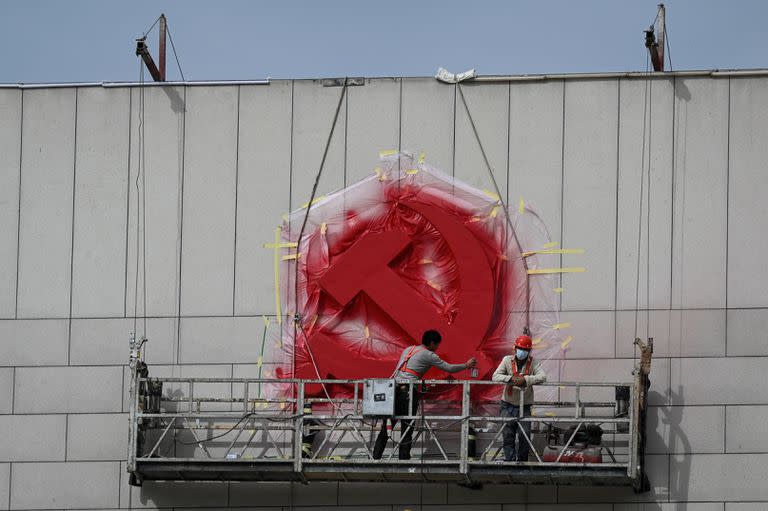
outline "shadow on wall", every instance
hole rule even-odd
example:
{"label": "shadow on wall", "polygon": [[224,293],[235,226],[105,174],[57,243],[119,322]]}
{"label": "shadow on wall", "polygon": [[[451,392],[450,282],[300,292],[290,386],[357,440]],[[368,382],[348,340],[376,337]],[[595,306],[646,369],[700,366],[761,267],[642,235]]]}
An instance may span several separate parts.
{"label": "shadow on wall", "polygon": [[167,95],[170,102],[170,106],[173,112],[177,114],[185,112],[185,102],[179,93],[176,87],[172,86],[162,86],[161,88],[166,95]]}
{"label": "shadow on wall", "polygon": [[[667,496],[670,500],[687,500],[690,474],[690,457],[691,445],[681,426],[682,421],[683,407],[677,406],[661,406],[657,408],[659,413],[649,414],[646,430],[647,435],[646,440],[647,444],[664,445],[669,456],[669,468]],[[683,391],[681,385],[676,392],[669,390],[665,396],[657,392],[651,392],[649,397],[656,402],[672,402],[683,397]],[[684,511],[688,509],[686,502],[679,502],[672,508],[676,511]],[[662,510],[661,504],[657,504],[658,507],[646,507],[647,510]],[[675,457],[674,452],[686,453],[682,456]],[[664,434],[660,434],[659,431],[667,431],[666,440]],[[652,481],[654,474],[649,474]],[[656,494],[657,499],[663,495]],[[659,428],[660,423],[665,427]]]}

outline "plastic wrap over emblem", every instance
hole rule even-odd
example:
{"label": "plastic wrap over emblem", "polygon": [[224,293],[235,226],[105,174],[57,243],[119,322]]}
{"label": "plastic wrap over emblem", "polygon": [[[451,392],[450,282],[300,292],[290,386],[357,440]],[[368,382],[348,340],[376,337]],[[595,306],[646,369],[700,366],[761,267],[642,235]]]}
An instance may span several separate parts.
{"label": "plastic wrap over emblem", "polygon": [[[438,329],[444,337],[437,354],[450,363],[461,363],[474,356],[478,361],[478,377],[489,379],[502,357],[511,353],[514,340],[528,325],[534,338],[534,357],[547,360],[559,351],[557,276],[545,275],[527,276],[526,261],[529,268],[558,266],[557,257],[547,253],[524,256],[545,246],[550,241],[544,224],[530,207],[515,209],[508,219],[496,194],[475,189],[404,153],[389,153],[370,177],[314,201],[307,216],[308,205],[288,215],[281,229],[284,244],[296,243],[295,253],[280,264],[280,292],[283,321],[272,362],[277,363],[277,377],[311,379],[345,379],[388,378],[392,373],[403,349],[419,342],[425,329]],[[431,379],[470,378],[469,370],[451,375],[433,369],[424,376]],[[477,399],[498,397],[498,387],[489,396],[473,396]],[[344,391],[342,385],[330,388],[337,394]],[[303,237],[297,239],[306,218]]]}

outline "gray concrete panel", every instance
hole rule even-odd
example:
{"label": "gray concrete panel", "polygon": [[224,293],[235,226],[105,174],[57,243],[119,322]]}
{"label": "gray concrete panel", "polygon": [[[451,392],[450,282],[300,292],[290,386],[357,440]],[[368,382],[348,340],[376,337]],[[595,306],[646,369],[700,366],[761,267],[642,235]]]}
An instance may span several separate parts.
{"label": "gray concrete panel", "polygon": [[614,326],[616,313],[612,311],[566,311],[560,314],[560,332],[563,338],[571,336],[572,340],[568,343],[565,354],[559,357],[570,359],[576,358],[580,359],[615,358],[615,347]]}
{"label": "gray concrete panel", "polygon": [[637,315],[637,332],[635,332],[635,311],[617,311],[617,357],[634,357],[636,349],[632,342],[637,336],[643,339],[654,337],[654,357],[694,357],[721,356],[725,355],[726,315],[724,310],[710,309],[701,310],[651,310],[649,321],[646,311],[640,311]]}
{"label": "gray concrete panel", "polygon": [[348,125],[346,141],[346,185],[352,184],[372,174],[379,161],[379,151],[398,149],[400,135],[400,99],[401,85],[399,79],[383,78],[367,80],[364,87],[352,87],[348,89],[349,98],[348,102],[347,121]]}
{"label": "gray concrete panel", "polygon": [[725,511],[764,511],[766,507],[764,502],[740,503],[728,502],[724,503]]}
{"label": "gray concrete panel", "polygon": [[[107,319],[73,319],[71,329],[70,352],[70,365],[119,365],[127,363],[129,351],[128,342],[130,333],[133,329],[133,318]],[[145,358],[153,364],[171,364],[175,362],[175,354],[177,335],[177,320],[173,318],[148,318],[146,330],[148,341],[143,350]],[[137,321],[137,330],[144,331],[143,321],[140,317]]]}
{"label": "gray concrete panel", "polygon": [[0,429],[3,433],[0,437],[0,459],[7,461],[64,461],[65,457],[66,437],[66,415],[6,415],[0,417]]}
{"label": "gray concrete panel", "polygon": [[768,306],[768,290],[764,284],[768,279],[768,271],[764,255],[768,249],[768,237],[756,233],[765,233],[768,228],[768,203],[764,200],[768,192],[768,182],[765,178],[766,161],[768,161],[768,113],[768,81],[757,79],[731,79],[730,84],[730,139],[728,170],[729,179],[728,186],[728,306],[739,307]]}
{"label": "gray concrete panel", "polygon": [[273,251],[263,247],[264,242],[274,242],[274,230],[281,222],[282,215],[288,212],[290,195],[291,113],[292,81],[276,81],[267,86],[240,86],[240,121],[238,153],[237,228],[235,274],[235,314],[263,314],[275,312]]}
{"label": "gray concrete panel", "polygon": [[229,484],[220,482],[166,482],[146,481],[141,487],[129,486],[125,463],[120,463],[120,471],[123,476],[120,484],[119,499],[119,508],[124,509],[156,509],[180,507],[201,508],[227,508]]}
{"label": "gray concrete panel", "polygon": [[124,460],[128,449],[128,414],[70,414],[67,418],[67,438],[66,445],[67,461],[114,460]]}
{"label": "gray concrete panel", "polygon": [[0,154],[4,155],[0,161],[0,318],[14,318],[16,313],[16,293],[19,205],[19,190],[20,168],[22,91],[3,89],[0,93]]}
{"label": "gray concrete panel", "polygon": [[181,328],[179,358],[180,362],[185,364],[196,363],[255,363],[260,353],[262,333],[264,324],[261,317],[235,317],[231,318],[181,318]]}
{"label": "gray concrete panel", "polygon": [[[322,159],[327,140],[333,126],[334,116],[342,91],[342,87],[324,87],[320,81],[302,80],[294,82],[293,97],[292,162],[291,177],[291,196],[290,209],[295,210],[309,201],[312,190]],[[344,96],[339,113],[315,198],[342,188],[344,180],[346,117],[348,96]]]}
{"label": "gray concrete panel", "polygon": [[449,174],[453,174],[454,160],[454,134],[456,90],[454,86],[441,83],[433,79],[423,78],[414,79],[402,78],[401,128],[401,150],[413,152],[417,156],[423,151],[427,163]]}
{"label": "gray concrete panel", "polygon": [[648,454],[719,453],[725,452],[724,444],[726,427],[725,422],[725,407],[691,406],[661,406],[648,408],[647,431],[647,450]]}
{"label": "gray concrete panel", "polygon": [[21,174],[18,289],[18,317],[68,317],[70,312],[70,296],[75,130],[76,89],[42,89],[25,91],[24,95],[22,136],[23,140]]}
{"label": "gray concrete panel", "polygon": [[737,309],[727,311],[728,331],[728,337],[727,352],[729,356],[768,356],[768,309]]}
{"label": "gray concrete panel", "polygon": [[622,487],[612,486],[600,487],[578,486],[561,486],[558,490],[558,503],[601,502],[643,502],[666,501],[671,490],[670,486],[671,482],[667,455],[652,455],[648,454],[645,459],[646,465],[646,471],[650,481],[651,488],[649,492],[641,494],[635,494],[631,487]]}
{"label": "gray concrete panel", "polygon": [[[717,502],[708,503],[702,502],[682,502],[678,503],[654,503],[638,504],[634,503],[628,504],[614,504],[614,511],[723,511],[723,503]],[[729,511],[728,506],[725,511]]]}
{"label": "gray concrete panel", "polygon": [[677,308],[724,307],[726,294],[726,211],[727,199],[728,79],[685,79],[677,78],[675,82],[675,153],[672,264],[672,307]]}
{"label": "gray concrete panel", "polygon": [[14,413],[32,413],[120,412],[121,398],[123,392],[122,367],[68,367],[16,368]]}
{"label": "gray concrete panel", "polygon": [[[575,382],[632,382],[632,372],[634,365],[634,360],[630,359],[602,360],[563,360],[560,381]],[[670,359],[655,358],[652,363],[651,374],[651,386],[649,392],[649,405],[667,405],[669,401],[669,375]],[[582,389],[581,396],[583,400],[598,400],[602,401],[615,399],[613,389]],[[562,391],[563,396],[573,394],[570,390]]]}
{"label": "gray concrete panel", "polygon": [[565,83],[565,97],[563,225],[563,247],[587,249],[584,255],[563,257],[563,265],[587,267],[587,273],[564,274],[562,280],[566,292],[562,296],[562,309],[610,309],[614,307],[615,279],[617,151],[618,105],[618,82],[614,80],[599,81],[570,81]]}
{"label": "gray concrete panel", "polygon": [[68,360],[68,346],[69,320],[0,320],[0,365],[7,366],[25,366],[66,365]]}
{"label": "gray concrete panel", "polygon": [[230,488],[230,498],[229,505],[235,507],[247,506],[253,504],[268,506],[290,505],[297,506],[319,506],[328,505],[335,506],[338,502],[339,492],[337,483],[323,483],[314,482],[308,485],[299,486],[288,483],[275,483],[269,482],[255,483],[243,482],[241,483],[231,483]]}
{"label": "gray concrete panel", "polygon": [[[507,198],[507,162],[509,155],[509,104],[510,100],[508,84],[475,84],[470,83],[461,86],[469,111],[474,121],[479,137],[491,166],[502,197]],[[485,189],[496,193],[491,176],[487,168],[460,95],[457,95],[456,104],[455,155],[455,177],[481,190]]]}
{"label": "gray concrete panel", "polygon": [[743,357],[731,357],[727,358],[694,358],[672,359],[671,374],[672,404],[676,405],[723,404],[731,405],[742,404],[763,404],[768,393],[768,381],[765,377],[768,367],[768,358],[762,357],[747,358]]}
{"label": "gray concrete panel", "polygon": [[187,90],[187,107],[185,137],[185,160],[183,199],[184,204],[183,215],[181,287],[181,315],[212,315],[233,314],[236,173],[237,167],[238,87],[192,88]]}
{"label": "gray concrete panel", "polygon": [[[182,188],[184,157],[184,101],[185,89],[180,87],[149,87],[132,89],[131,136],[131,165],[129,191],[128,252],[126,299],[127,316],[133,316],[135,310],[142,314],[143,310],[144,283],[142,277],[146,271],[146,314],[156,316],[173,316],[178,314],[178,299],[180,267]],[[137,269],[139,274],[138,287],[136,279]],[[143,138],[144,144],[140,152],[140,144]],[[140,227],[146,223],[146,231]],[[138,296],[138,307],[134,306]],[[146,211],[146,219],[141,212]]]}
{"label": "gray concrete panel", "polygon": [[[407,483],[373,483],[369,485],[362,486],[355,483],[338,483],[338,505],[343,506],[365,505],[372,502],[370,496],[372,492],[381,496],[375,504],[415,504],[419,502],[426,504],[448,504],[447,498],[449,491],[444,484],[434,484],[426,483],[417,487]],[[457,504],[461,502],[452,501]]]}
{"label": "gray concrete panel", "polygon": [[10,493],[10,473],[11,463],[0,463],[0,509],[6,510],[9,509]]}
{"label": "gray concrete panel", "polygon": [[12,413],[14,384],[14,368],[0,368],[0,414],[8,414]]}
{"label": "gray concrete panel", "polygon": [[727,434],[725,439],[726,447],[725,451],[729,453],[768,453],[768,441],[764,425],[768,423],[768,405],[758,405],[754,406],[727,406],[726,411],[726,430]]}
{"label": "gray concrete panel", "polygon": [[592,503],[588,504],[564,504],[560,505],[556,504],[536,504],[532,505],[526,504],[504,504],[502,507],[502,511],[579,511],[610,511],[613,509],[613,505],[609,504],[597,504]]}
{"label": "gray concrete panel", "polygon": [[494,503],[500,505],[504,503],[508,503],[518,501],[555,503],[556,499],[556,494],[543,487],[526,487],[518,485],[486,485],[481,492],[468,488],[452,484],[447,484],[447,503],[453,504],[466,505],[491,504]]}
{"label": "gray concrete panel", "polygon": [[126,236],[130,106],[130,89],[83,88],[78,90],[77,115],[77,144],[75,158],[75,191],[72,284],[72,315],[90,317],[123,316],[125,308]]}
{"label": "gray concrete panel", "polygon": [[695,454],[672,456],[670,462],[672,476],[670,482],[670,499],[680,501],[696,501],[735,502],[768,501],[768,487],[764,483],[765,475],[768,471],[768,454],[732,454],[724,455]]}
{"label": "gray concrete panel", "polygon": [[[672,203],[672,181],[674,88],[672,79],[658,80],[620,80],[619,159],[617,253],[617,308],[636,308],[636,303],[642,308],[666,308],[670,306]],[[638,256],[638,226],[641,230],[640,249]],[[638,262],[640,270],[639,287],[637,282]],[[650,273],[648,258],[650,252]],[[641,188],[643,196],[641,205]]]}
{"label": "gray concrete panel", "polygon": [[118,501],[120,472],[120,464],[116,462],[62,462],[58,463],[14,463],[11,484],[11,508],[20,510],[27,509],[105,509],[116,508],[120,505]]}
{"label": "gray concrete panel", "polygon": [[521,198],[539,214],[552,240],[559,243],[561,238],[563,147],[563,95],[564,81],[554,81],[539,84],[527,83],[514,83],[510,85],[509,158],[509,190],[507,198],[513,210]]}

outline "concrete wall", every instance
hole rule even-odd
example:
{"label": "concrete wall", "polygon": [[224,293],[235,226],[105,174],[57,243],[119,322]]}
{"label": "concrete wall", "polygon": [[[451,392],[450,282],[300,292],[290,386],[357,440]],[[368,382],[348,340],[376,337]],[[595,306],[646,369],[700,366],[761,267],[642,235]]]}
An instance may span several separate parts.
{"label": "concrete wall", "polygon": [[[651,101],[646,144],[650,144],[650,287],[646,289],[646,239],[641,242],[640,306],[650,302],[651,314],[639,314],[640,334],[656,337],[647,462],[654,491],[639,498],[624,489],[489,487],[479,493],[452,485],[260,484],[147,484],[141,489],[128,487],[124,466],[127,434],[125,363],[135,307],[147,313],[148,361],[177,376],[221,376],[253,374],[260,315],[274,313],[270,251],[263,249],[283,213],[307,200],[340,90],[309,81],[277,81],[267,85],[123,88],[0,89],[0,509],[221,508],[415,510],[623,510],[754,511],[768,508],[768,429],[768,266],[763,261],[768,250],[768,77],[687,78],[680,76],[645,80],[616,78],[466,85],[465,93],[498,180],[512,202],[522,198],[539,209],[554,238],[567,247],[587,249],[585,256],[563,256],[563,264],[586,266],[589,273],[563,276],[562,309],[575,337],[562,376],[569,379],[624,378],[632,366],[637,248],[638,205],[643,145],[643,101]],[[319,191],[326,192],[357,180],[375,167],[378,150],[400,147],[425,152],[430,162],[480,188],[492,187],[455,87],[427,79],[377,79],[348,90]],[[146,230],[137,230],[137,176],[146,170]],[[135,286],[136,268],[146,268],[147,282]],[[138,146],[140,125],[145,131],[144,160]]]}

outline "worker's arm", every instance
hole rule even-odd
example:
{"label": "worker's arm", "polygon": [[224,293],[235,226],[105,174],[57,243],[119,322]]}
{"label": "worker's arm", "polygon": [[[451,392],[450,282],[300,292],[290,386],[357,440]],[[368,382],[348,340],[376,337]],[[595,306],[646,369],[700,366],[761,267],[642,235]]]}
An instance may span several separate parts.
{"label": "worker's arm", "polygon": [[496,382],[508,382],[512,379],[512,375],[507,371],[506,363],[507,357],[504,357],[499,365],[492,375],[492,380]]}
{"label": "worker's arm", "polygon": [[525,382],[526,386],[544,383],[547,381],[546,375],[540,364],[537,360],[534,360],[532,370],[532,374],[525,376]]}
{"label": "worker's arm", "polygon": [[430,360],[431,365],[440,369],[447,372],[452,373],[458,372],[467,368],[469,366],[466,364],[452,364],[448,363],[441,359],[438,355],[433,352],[427,352]]}

